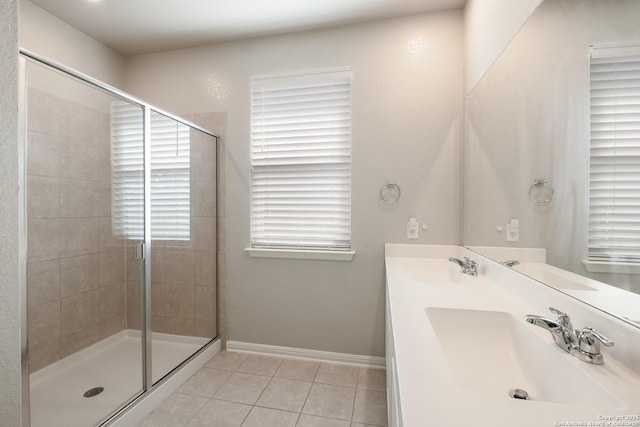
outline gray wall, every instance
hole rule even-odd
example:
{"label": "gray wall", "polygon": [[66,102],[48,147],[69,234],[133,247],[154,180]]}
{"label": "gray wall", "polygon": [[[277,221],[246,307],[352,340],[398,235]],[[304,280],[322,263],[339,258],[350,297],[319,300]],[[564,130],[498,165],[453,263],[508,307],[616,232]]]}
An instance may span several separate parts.
{"label": "gray wall", "polygon": [[[227,137],[225,141],[226,173],[226,271],[224,278],[228,288],[229,340],[356,354],[380,356],[384,355],[384,242],[406,242],[406,222],[411,215],[429,227],[415,243],[454,244],[460,242],[460,163],[462,98],[462,10],[379,21],[325,30],[241,41],[127,58],[124,89],[171,111],[228,111]],[[353,262],[251,258],[244,250],[249,244],[249,193],[250,171],[249,138],[249,77],[257,75],[323,69],[351,65],[353,72],[352,147],[352,233],[356,255]],[[388,179],[396,181],[402,187],[402,199],[395,209],[387,209],[378,199],[379,190]]]}
{"label": "gray wall", "polygon": [[2,0],[0,4],[0,95],[0,161],[2,176],[0,184],[0,326],[0,415],[0,419],[5,426],[21,426],[21,386],[20,341],[21,337],[20,322],[21,315],[19,294],[18,237],[18,108],[18,4],[17,0]]}

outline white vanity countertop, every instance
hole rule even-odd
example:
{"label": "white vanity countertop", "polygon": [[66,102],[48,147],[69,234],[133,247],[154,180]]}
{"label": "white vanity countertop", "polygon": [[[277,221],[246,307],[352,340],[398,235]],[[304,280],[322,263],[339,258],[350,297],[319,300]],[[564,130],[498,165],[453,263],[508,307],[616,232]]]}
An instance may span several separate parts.
{"label": "white vanity countertop", "polygon": [[[436,426],[450,427],[459,426],[527,426],[536,427],[570,425],[606,426],[607,418],[628,416],[629,420],[609,418],[611,425],[640,426],[640,375],[612,358],[604,346],[605,366],[588,365],[558,348],[557,356],[567,358],[609,391],[613,390],[620,403],[616,408],[571,405],[530,400],[522,401],[503,396],[472,391],[459,385],[453,375],[425,311],[426,307],[439,307],[506,312],[521,320],[529,313],[553,317],[532,298],[532,302],[511,289],[520,289],[516,281],[536,282],[514,272],[509,272],[509,284],[502,283],[503,276],[493,274],[496,268],[493,263],[466,249],[455,246],[400,245],[387,244],[385,249],[387,285],[390,315],[392,324],[399,390],[404,427]],[[448,261],[448,257],[461,258],[466,256],[478,261],[480,274],[474,277],[462,274],[458,265]],[[540,328],[526,324],[543,339],[542,345],[556,346],[550,333]],[[460,357],[473,357],[473,347]],[[544,302],[550,305],[557,304],[558,295],[550,294],[556,301]],[[572,307],[573,302],[565,302],[565,307]],[[526,283],[521,289],[526,289],[532,283]]]}

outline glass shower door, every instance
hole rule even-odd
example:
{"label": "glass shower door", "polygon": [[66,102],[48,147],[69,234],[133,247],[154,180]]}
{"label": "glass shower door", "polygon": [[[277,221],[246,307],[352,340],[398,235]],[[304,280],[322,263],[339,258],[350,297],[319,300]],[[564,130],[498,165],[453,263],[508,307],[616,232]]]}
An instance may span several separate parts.
{"label": "glass shower door", "polygon": [[143,149],[143,111],[140,106],[126,102],[114,95],[29,60],[26,64],[26,179],[28,348],[30,379],[31,426],[93,426],[143,391],[139,296],[142,270],[136,251],[142,239],[140,232],[144,219],[140,198],[144,183],[141,156]]}
{"label": "glass shower door", "polygon": [[150,119],[150,167],[151,237],[152,241],[151,260],[151,311],[153,383],[158,381],[216,336],[216,298],[215,275],[216,251],[216,209],[215,138],[198,131],[170,117],[151,110]]}

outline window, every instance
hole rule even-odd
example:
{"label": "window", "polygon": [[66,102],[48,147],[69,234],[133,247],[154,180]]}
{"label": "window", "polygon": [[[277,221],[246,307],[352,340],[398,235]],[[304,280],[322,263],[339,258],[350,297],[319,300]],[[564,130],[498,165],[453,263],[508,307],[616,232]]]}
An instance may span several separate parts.
{"label": "window", "polygon": [[[150,127],[151,172],[151,238],[159,240],[190,240],[190,132],[189,127],[163,115],[152,111]],[[112,229],[115,236],[131,239],[142,239],[144,232],[144,188],[143,168],[144,164],[143,139],[143,114],[141,108],[124,102],[114,102],[111,106],[112,220]]]}
{"label": "window", "polygon": [[351,246],[351,142],[351,71],[342,69],[335,71],[251,79],[251,244],[253,248],[312,250],[349,250]]}
{"label": "window", "polygon": [[640,262],[640,45],[593,46],[591,52],[591,115],[590,176],[589,245],[588,250],[589,260],[611,262]]}

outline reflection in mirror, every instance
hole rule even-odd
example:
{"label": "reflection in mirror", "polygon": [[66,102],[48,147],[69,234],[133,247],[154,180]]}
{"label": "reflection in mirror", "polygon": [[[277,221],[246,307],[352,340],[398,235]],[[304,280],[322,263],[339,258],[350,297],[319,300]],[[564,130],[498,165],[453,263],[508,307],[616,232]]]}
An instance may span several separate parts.
{"label": "reflection in mirror", "polygon": [[[601,67],[614,76],[613,66],[593,64],[602,54],[591,55],[593,49],[640,45],[640,3],[636,0],[546,0],[539,7],[467,98],[466,107],[464,244],[500,262],[515,259],[521,262],[512,268],[630,322],[640,321],[640,245],[640,237],[633,229],[640,221],[640,113],[640,86],[630,90],[633,96],[621,98],[619,88],[640,83],[640,70],[623,79],[623,86],[604,82],[594,70]],[[607,57],[626,55],[618,50]],[[612,99],[602,101],[603,93]],[[631,154],[622,161],[621,154]]]}

